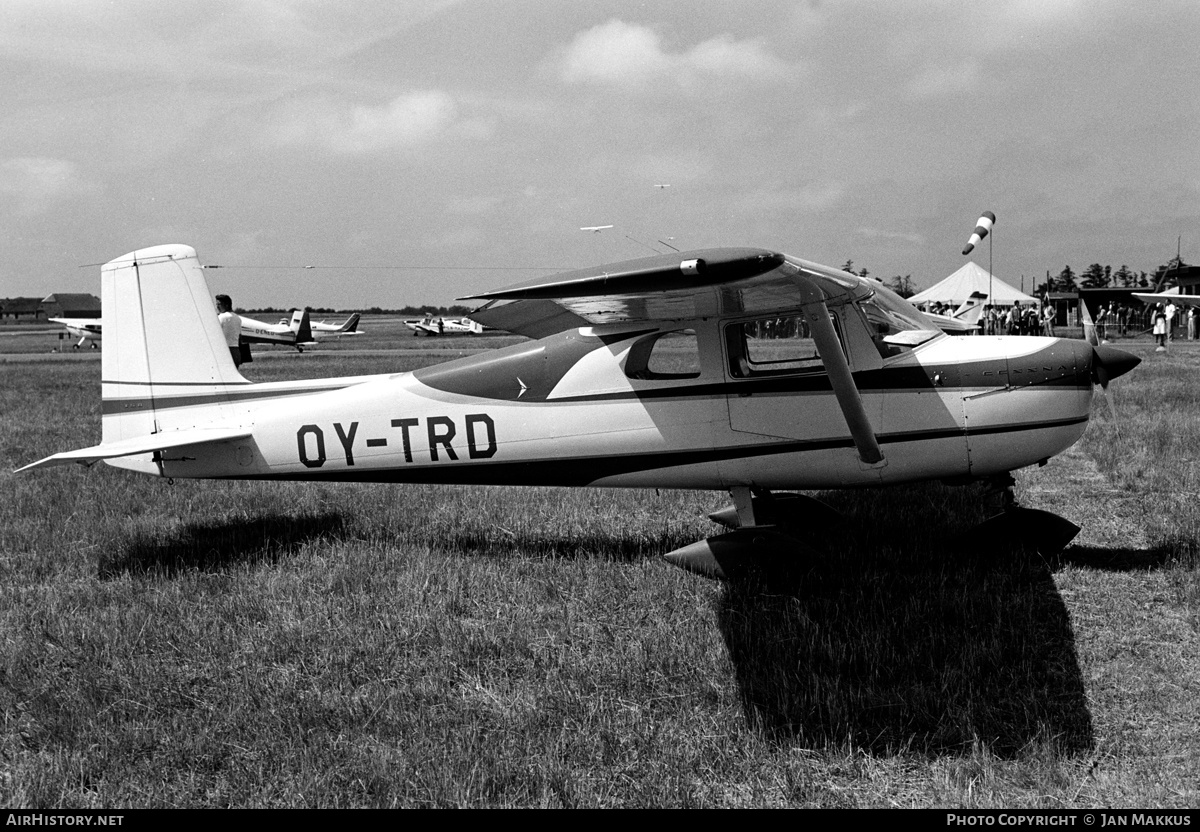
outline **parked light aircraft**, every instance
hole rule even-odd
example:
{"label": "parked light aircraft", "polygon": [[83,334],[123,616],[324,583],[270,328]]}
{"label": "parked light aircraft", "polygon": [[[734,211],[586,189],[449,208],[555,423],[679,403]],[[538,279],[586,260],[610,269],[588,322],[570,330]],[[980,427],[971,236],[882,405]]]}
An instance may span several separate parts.
{"label": "parked light aircraft", "polygon": [[318,322],[310,322],[311,333],[316,340],[335,339],[360,335],[364,331],[357,329],[361,317],[359,313],[353,313],[343,324],[331,324],[324,321]]}
{"label": "parked light aircraft", "polygon": [[424,335],[431,336],[474,334],[482,334],[484,327],[480,324],[466,317],[458,318],[448,318],[427,315],[422,319],[408,319],[404,322],[407,327],[412,330],[414,336]]}
{"label": "parked light aircraft", "polygon": [[982,316],[987,298],[986,293],[978,292],[973,292],[962,304],[949,315],[930,313],[925,314],[943,331],[953,335],[974,334],[980,331]]}
{"label": "parked light aircraft", "polygon": [[49,318],[48,321],[63,325],[72,336],[81,338],[78,342],[72,346],[74,350],[91,342],[91,349],[97,348],[94,342],[102,340],[102,323],[100,318]]}
{"label": "parked light aircraft", "polygon": [[[248,343],[267,343],[291,346],[302,352],[303,345],[313,343],[315,337],[336,337],[359,334],[356,328],[359,317],[356,313],[342,325],[319,324],[309,325],[307,311],[295,310],[290,321],[284,318],[276,325],[267,324],[241,315],[241,339]],[[103,318],[95,319],[77,319],[51,318],[50,321],[62,324],[74,335],[78,335],[82,338],[75,348],[82,346],[89,340],[101,340]],[[314,327],[321,327],[320,336]]]}
{"label": "parked light aircraft", "polygon": [[[713,517],[734,529],[667,554],[672,562],[709,576],[726,577],[805,551],[801,495],[772,495],[774,490],[869,487],[927,480],[989,480],[1011,497],[1011,471],[1047,460],[1081,438],[1089,418],[1094,382],[1106,383],[1139,363],[1126,352],[1081,341],[1039,337],[949,338],[911,305],[878,283],[798,258],[760,249],[727,248],[657,256],[567,273],[476,296],[493,302],[476,317],[507,329],[556,327],[545,337],[409,373],[251,384],[235,369],[210,306],[208,287],[194,249],[180,244],[134,251],[102,266],[103,315],[110,339],[102,358],[102,442],[92,447],[55,454],[21,469],[94,461],[161,477],[710,489],[730,491],[734,505]],[[1040,515],[1054,519],[1064,546],[1078,527],[1047,513],[1016,507],[1001,517],[1014,526],[1027,526]]]}
{"label": "parked light aircraft", "polygon": [[303,352],[303,345],[314,343],[314,338],[307,310],[294,310],[290,321],[283,319],[277,324],[269,324],[241,315],[241,340],[246,343],[255,343],[274,344],[294,347],[299,352]]}

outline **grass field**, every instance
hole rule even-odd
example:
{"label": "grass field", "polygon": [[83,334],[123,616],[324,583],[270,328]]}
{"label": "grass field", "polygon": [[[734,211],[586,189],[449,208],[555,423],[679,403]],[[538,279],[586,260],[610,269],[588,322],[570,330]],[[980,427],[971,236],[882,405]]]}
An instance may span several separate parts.
{"label": "grass field", "polygon": [[[1084,441],[1045,467],[1017,473],[1022,504],[1057,511],[1085,528],[1071,548],[1050,562],[1031,552],[990,555],[952,540],[989,514],[980,488],[935,486],[821,495],[851,521],[824,534],[828,557],[809,563],[795,587],[767,592],[709,582],[666,565],[658,555],[717,531],[704,515],[729,501],[722,493],[160,481],[97,465],[0,476],[0,803],[15,808],[195,806],[1194,807],[1200,804],[1200,515],[1195,463],[1200,449],[1200,347],[1179,343],[1165,357],[1134,341],[1144,364],[1112,385],[1118,419],[1099,397]],[[5,472],[53,452],[93,444],[99,437],[98,360],[0,366],[0,466]],[[245,374],[256,380],[403,370],[504,340],[410,339],[390,324],[363,322],[370,335],[296,355],[262,352]]]}

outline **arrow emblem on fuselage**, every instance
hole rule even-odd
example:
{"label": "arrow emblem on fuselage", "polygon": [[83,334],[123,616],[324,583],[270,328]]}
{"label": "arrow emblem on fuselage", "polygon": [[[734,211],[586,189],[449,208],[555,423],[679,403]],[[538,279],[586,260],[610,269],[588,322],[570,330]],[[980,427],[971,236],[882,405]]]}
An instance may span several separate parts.
{"label": "arrow emblem on fuselage", "polygon": [[520,390],[518,394],[517,398],[521,398],[528,389],[528,386],[517,376],[517,380],[520,386]]}

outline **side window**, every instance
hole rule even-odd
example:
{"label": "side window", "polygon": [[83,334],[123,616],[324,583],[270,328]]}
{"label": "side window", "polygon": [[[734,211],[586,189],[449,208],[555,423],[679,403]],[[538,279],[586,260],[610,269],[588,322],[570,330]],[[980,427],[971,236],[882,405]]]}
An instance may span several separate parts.
{"label": "side window", "polygon": [[[822,372],[824,367],[803,315],[754,319],[727,325],[725,332],[731,375],[737,378],[800,373]],[[840,337],[837,318],[831,318]]]}
{"label": "side window", "polygon": [[634,379],[651,380],[659,379],[664,380],[697,378],[701,375],[698,343],[694,330],[684,330],[675,332],[659,333],[640,339],[631,347],[625,363],[626,376]]}

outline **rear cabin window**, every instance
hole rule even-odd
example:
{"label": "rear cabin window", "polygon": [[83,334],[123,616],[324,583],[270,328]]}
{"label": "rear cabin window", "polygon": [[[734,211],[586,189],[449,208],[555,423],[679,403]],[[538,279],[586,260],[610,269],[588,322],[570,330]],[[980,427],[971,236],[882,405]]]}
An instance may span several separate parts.
{"label": "rear cabin window", "polygon": [[[801,316],[787,316],[755,319],[726,326],[725,332],[731,375],[736,378],[802,373],[823,372],[824,366],[810,333],[807,321]],[[840,340],[840,331],[836,317],[830,317]]]}
{"label": "rear cabin window", "polygon": [[663,380],[696,378],[701,375],[699,350],[696,335],[692,329],[672,332],[659,333],[640,339],[631,347],[625,363],[626,376],[642,380]]}

